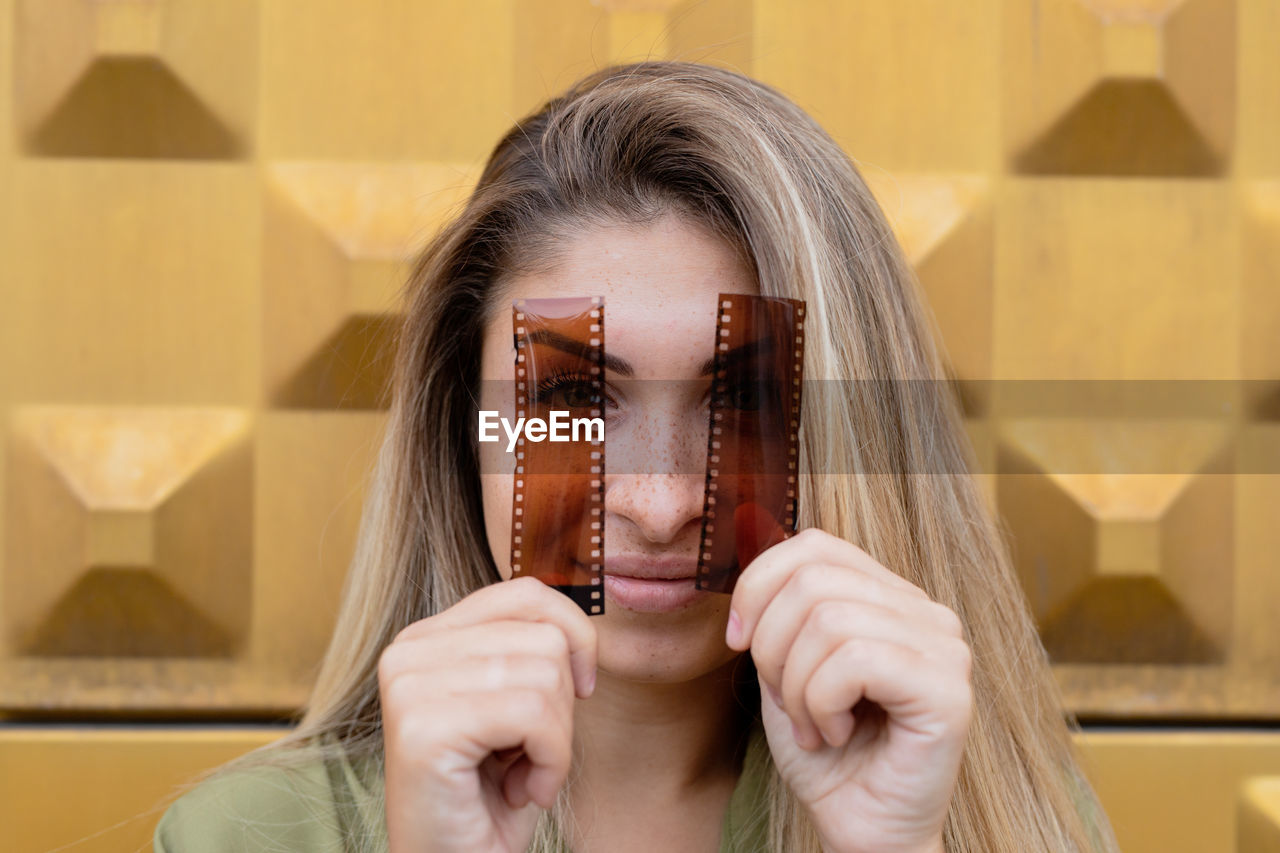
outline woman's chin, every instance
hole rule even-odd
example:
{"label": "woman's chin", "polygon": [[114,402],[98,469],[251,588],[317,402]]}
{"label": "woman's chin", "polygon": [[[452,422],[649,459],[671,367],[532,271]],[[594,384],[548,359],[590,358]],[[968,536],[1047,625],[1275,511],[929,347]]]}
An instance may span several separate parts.
{"label": "woman's chin", "polygon": [[705,622],[698,631],[664,631],[631,629],[620,631],[600,630],[598,665],[601,670],[616,678],[631,681],[669,683],[686,682],[706,675],[732,661],[739,653],[725,646],[722,631],[707,631]]}

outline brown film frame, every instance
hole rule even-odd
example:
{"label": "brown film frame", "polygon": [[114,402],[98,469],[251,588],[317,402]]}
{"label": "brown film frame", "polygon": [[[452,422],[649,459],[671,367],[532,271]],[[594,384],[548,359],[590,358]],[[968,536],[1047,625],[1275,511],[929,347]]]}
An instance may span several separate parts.
{"label": "brown film frame", "polygon": [[[698,589],[731,593],[742,570],[765,549],[794,535],[797,518],[797,481],[803,364],[805,303],[801,300],[743,294],[719,294],[715,342],[703,518],[696,581]],[[733,396],[746,389],[747,400]]]}
{"label": "brown film frame", "polygon": [[[567,595],[589,615],[604,613],[603,576],[604,548],[604,445],[602,428],[599,439],[561,442],[527,440],[522,428],[517,439],[512,511],[511,576],[531,575]],[[604,382],[604,301],[602,296],[513,300],[516,418],[548,420],[554,408],[547,382],[560,382],[580,393],[586,391],[589,402],[560,407],[574,418],[603,418]]]}

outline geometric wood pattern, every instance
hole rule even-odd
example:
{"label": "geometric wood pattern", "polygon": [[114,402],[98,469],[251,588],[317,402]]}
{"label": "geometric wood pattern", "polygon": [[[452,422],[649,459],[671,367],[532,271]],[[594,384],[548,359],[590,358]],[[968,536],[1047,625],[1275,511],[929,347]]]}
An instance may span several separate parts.
{"label": "geometric wood pattern", "polygon": [[432,221],[465,197],[478,176],[444,165],[304,164],[276,165],[269,176],[265,212],[264,306],[266,381],[272,403],[287,408],[383,408],[398,292],[406,276],[417,223]]}
{"label": "geometric wood pattern", "polygon": [[364,477],[372,460],[383,414],[270,413],[252,421],[245,412],[230,409],[22,407],[10,427],[6,497],[6,545],[0,659],[0,708],[16,714],[161,713],[231,716],[285,713],[300,706],[330,633],[358,519]]}
{"label": "geometric wood pattern", "polygon": [[[1122,543],[1131,553],[1151,552],[1153,534],[1158,543],[1158,574],[1141,576],[1131,559],[1120,578],[1097,569],[1100,558],[1083,554],[1075,564],[1087,567],[1063,573],[1069,577],[1085,574],[1096,595],[1110,583],[1117,594],[1109,604],[1110,618],[1079,600],[1076,621],[1091,622],[1097,633],[1095,639],[1069,639],[1065,633],[1056,642],[1058,652],[1093,651],[1118,633],[1145,634],[1150,651],[1143,662],[1133,660],[1140,643],[1127,647],[1127,656],[1115,652],[1106,660],[1060,660],[1056,671],[1076,711],[1089,718],[1166,717],[1275,718],[1280,681],[1280,642],[1277,642],[1276,602],[1280,601],[1280,572],[1276,571],[1276,554],[1280,553],[1280,526],[1274,508],[1280,504],[1280,424],[1249,426],[1241,430],[1237,460],[1241,468],[1266,460],[1269,474],[1131,474],[1119,477],[1058,477],[1069,491],[1058,491],[1056,508],[1047,492],[1038,504],[1045,512],[1032,520],[1032,509],[1016,506],[1020,499],[1035,499],[1020,482],[1024,477],[1000,478],[1001,508],[1011,513],[1015,553],[1034,607],[1036,584],[1028,579],[1057,543],[1070,538],[1072,516],[1076,532],[1102,529],[1112,517],[1132,518],[1146,508],[1159,522],[1147,525],[1146,537]],[[1165,618],[1138,627],[1157,595],[1165,602]],[[1135,602],[1133,586],[1143,582],[1147,603]],[[1053,654],[1056,637],[1051,629],[1042,633]],[[1090,480],[1107,481],[1108,489],[1084,488]],[[1163,622],[1167,631],[1161,638],[1151,634]],[[1199,654],[1190,638],[1200,636]],[[1086,500],[1091,491],[1103,500]]]}
{"label": "geometric wood pattern", "polygon": [[1225,475],[1145,474],[1118,475],[1050,473],[1013,460],[1000,474],[998,506],[1014,534],[1016,563],[1051,658],[1066,663],[1220,664],[1227,658],[1233,625],[1233,578],[1202,571],[1206,565],[1233,566],[1231,546],[1233,525],[1231,478]]}
{"label": "geometric wood pattern", "polygon": [[[327,640],[385,407],[387,349],[408,258],[465,198],[494,143],[515,119],[598,65],[646,57],[690,59],[734,67],[771,84],[809,110],[858,163],[915,269],[962,396],[987,495],[1005,518],[1026,592],[1072,709],[1097,718],[1268,717],[1280,715],[1279,529],[1280,425],[1280,60],[1280,7],[1271,0],[856,0],[709,0],[561,0],[459,4],[324,0],[0,0],[0,90],[15,94],[0,112],[0,430],[0,709],[19,714],[262,714],[297,708]],[[1070,407],[1053,382],[1142,383],[1181,382],[1182,398],[1225,401],[1221,412],[1167,414]],[[159,485],[146,493],[105,462],[110,447]],[[1043,412],[1012,393],[1021,382],[1048,399]],[[160,449],[191,429],[207,442]]]}
{"label": "geometric wood pattern", "polygon": [[230,657],[244,643],[250,610],[252,465],[247,415],[234,410],[213,410],[35,407],[18,410],[12,422],[8,472],[8,554],[3,596],[9,645],[20,654],[43,657]]}
{"label": "geometric wood pattern", "polygon": [[48,2],[44,0],[21,0],[17,6],[19,38],[16,54],[19,127],[26,151],[35,156],[212,159],[237,158],[247,149],[255,99],[255,63],[225,61],[229,55],[251,57],[256,53],[257,26],[254,4],[248,0],[228,0],[216,4],[146,0],[126,2]]}
{"label": "geometric wood pattern", "polygon": [[[916,271],[961,393],[986,495],[1007,525],[1019,574],[1070,708],[1090,720],[1280,720],[1280,157],[1280,4],[1272,0],[586,0],[438,2],[302,0],[0,0],[0,127],[0,714],[28,719],[265,718],[299,708],[328,641],[382,425],[389,335],[408,258],[466,196],[492,147],[516,119],[599,65],[644,58],[679,58],[733,67],[776,87],[814,115],[859,165]],[[1125,850],[1174,852],[1277,849],[1276,785],[1280,756],[1274,733],[1094,731],[1081,735],[1097,789]],[[170,782],[277,733],[100,728],[0,730],[0,836],[24,851],[68,844],[146,810]],[[1181,389],[1173,414],[1080,405],[1055,382],[1119,391],[1164,379]],[[147,843],[151,828],[138,819],[74,849],[129,849]]]}
{"label": "geometric wood pattern", "polygon": [[1219,175],[1228,169],[1235,122],[1235,55],[1236,3],[1231,0],[1050,0],[1040,3],[1005,3],[1005,142],[1015,170],[1024,173],[1088,175]]}
{"label": "geometric wood pattern", "polygon": [[918,276],[948,354],[950,367],[972,409],[980,410],[987,404],[986,383],[976,382],[992,376],[993,218],[991,181],[977,174],[889,176],[873,173],[866,178]]}

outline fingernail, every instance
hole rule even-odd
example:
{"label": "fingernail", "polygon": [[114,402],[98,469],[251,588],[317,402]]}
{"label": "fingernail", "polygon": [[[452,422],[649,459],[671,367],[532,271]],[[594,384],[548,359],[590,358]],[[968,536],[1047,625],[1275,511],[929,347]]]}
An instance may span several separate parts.
{"label": "fingernail", "polygon": [[589,696],[593,694],[596,682],[596,672],[593,668],[588,674],[585,683],[585,688],[587,696]]}
{"label": "fingernail", "polygon": [[780,708],[784,707],[780,693],[770,684],[766,683],[765,686],[768,693],[774,704]]}
{"label": "fingernail", "polygon": [[806,741],[802,734],[801,729],[797,723],[793,721],[792,724],[793,737],[797,744],[806,749]]}
{"label": "fingernail", "polygon": [[731,648],[739,642],[741,630],[741,621],[736,611],[731,609],[729,614],[728,623],[726,634],[726,642]]}

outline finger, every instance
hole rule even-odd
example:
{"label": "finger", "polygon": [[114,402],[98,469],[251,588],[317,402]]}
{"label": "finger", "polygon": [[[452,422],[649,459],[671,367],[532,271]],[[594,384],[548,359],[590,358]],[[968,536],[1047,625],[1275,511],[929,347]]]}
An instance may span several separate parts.
{"label": "finger", "polygon": [[516,764],[528,766],[527,776],[524,777],[524,786],[530,798],[546,809],[552,808],[558,794],[568,776],[568,763],[566,762],[563,769],[557,764],[556,766],[541,765],[528,759],[522,759]]}
{"label": "finger", "polygon": [[818,728],[829,742],[842,745],[848,741],[855,724],[851,709],[863,697],[879,705],[901,727],[934,741],[945,739],[949,732],[967,725],[971,697],[967,680],[955,666],[939,666],[920,650],[887,640],[857,637],[845,641],[817,667],[804,688],[803,699]]}
{"label": "finger", "polygon": [[399,640],[386,648],[380,657],[379,680],[388,680],[404,672],[431,671],[460,662],[510,654],[532,654],[563,661],[573,681],[567,636],[557,626],[548,623],[513,620],[498,620],[406,640]]}
{"label": "finger", "polygon": [[752,633],[765,608],[800,566],[811,563],[823,563],[848,567],[916,597],[928,600],[928,595],[918,587],[881,565],[860,548],[815,528],[807,528],[794,536],[768,549],[744,569],[735,586],[730,605],[740,627],[734,636],[726,635],[726,643],[732,648],[743,651],[750,646]]}
{"label": "finger", "polygon": [[[572,712],[556,711],[556,704],[545,700],[546,694],[539,691],[519,691],[529,697],[524,701],[531,704],[529,722],[537,724],[523,738],[525,755],[514,764],[516,793],[523,787],[523,796],[516,807],[520,807],[531,800],[548,809],[553,806],[557,793],[567,778],[572,756]],[[516,711],[522,710],[517,698]]]}
{"label": "finger", "polygon": [[[439,696],[521,689],[540,690],[559,697],[568,713],[573,711],[573,682],[567,659],[557,660],[540,655],[500,654],[462,660],[426,671],[411,671],[400,674],[382,688],[388,702],[404,702],[403,690],[414,690],[416,699],[416,687],[406,688],[405,684],[423,684],[427,687],[426,694]],[[410,707],[398,703],[396,708]]]}
{"label": "finger", "polygon": [[962,637],[960,619],[945,605],[907,593],[899,588],[842,565],[805,564],[793,572],[759,617],[751,641],[751,653],[771,686],[779,687],[778,675],[795,636],[813,608],[821,603],[839,601],[863,601],[895,613],[906,623],[913,625],[923,638],[932,635]]}
{"label": "finger", "polygon": [[814,607],[820,604],[841,601],[865,602],[891,612],[920,632],[952,635],[959,620],[949,608],[926,599],[921,599],[846,566],[811,563],[800,567],[792,573],[758,618],[751,642],[752,656],[764,671],[768,683],[778,687],[778,676],[793,640]]}
{"label": "finger", "polygon": [[532,801],[544,807],[549,808],[541,799],[546,795],[540,790],[537,796],[532,796],[533,788],[530,784],[529,779],[534,766],[528,758],[522,755],[506,772],[502,781],[502,792],[507,803],[512,809],[520,809]]}
{"label": "finger", "polygon": [[591,695],[594,685],[597,662],[597,632],[589,617],[568,597],[533,577],[521,577],[488,585],[472,593],[458,603],[439,614],[413,623],[401,631],[396,640],[411,639],[437,632],[505,619],[547,623],[558,626],[564,633],[568,641],[571,666],[578,695],[584,698]]}
{"label": "finger", "polygon": [[568,774],[572,752],[572,717],[555,697],[539,690],[513,689],[507,691],[430,696],[431,713],[408,726],[405,730],[428,742],[416,746],[419,754],[446,756],[437,759],[437,772],[448,773],[477,768],[491,754],[519,747],[525,754],[507,770],[508,775],[524,761],[531,765],[527,771],[519,771],[510,783],[504,776],[502,790],[513,808],[519,808],[531,800],[549,808]]}
{"label": "finger", "polygon": [[[411,732],[418,732],[427,743],[418,743],[413,747],[426,750],[422,755],[454,754],[465,769],[477,767],[491,754],[500,762],[510,762],[525,749],[524,741],[519,739],[508,742],[492,741],[492,726],[486,727],[485,717],[475,717],[466,710],[476,703],[488,702],[492,706],[511,705],[511,697],[535,693],[543,697],[535,703],[543,708],[553,727],[572,728],[573,704],[572,692],[565,688],[547,689],[542,686],[529,687],[518,684],[497,691],[485,688],[442,691],[439,683],[442,679],[462,683],[469,677],[478,679],[475,672],[465,673],[466,667],[461,665],[452,669],[405,673],[381,689],[384,725],[401,727]],[[535,719],[521,718],[510,721],[518,731],[541,724]],[[509,733],[507,729],[498,729],[497,734]]]}
{"label": "finger", "polygon": [[793,632],[777,640],[765,633],[772,629],[769,621],[779,602],[772,605],[756,634],[752,647],[753,659],[759,649],[770,661],[763,668],[757,664],[762,679],[778,679],[770,683],[780,696],[782,706],[797,728],[814,746],[823,735],[810,713],[804,698],[804,691],[814,672],[832,652],[854,636],[892,641],[928,653],[930,634],[900,612],[870,602],[836,599],[813,603],[798,624],[781,626],[780,631]]}

